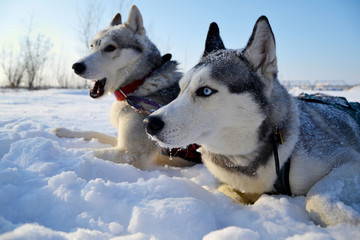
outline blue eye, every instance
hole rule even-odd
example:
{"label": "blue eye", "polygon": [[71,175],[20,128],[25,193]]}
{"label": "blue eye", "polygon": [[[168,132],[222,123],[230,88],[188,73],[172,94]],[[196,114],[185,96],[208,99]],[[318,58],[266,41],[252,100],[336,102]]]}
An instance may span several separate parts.
{"label": "blue eye", "polygon": [[199,96],[204,97],[208,97],[217,92],[217,91],[212,89],[208,87],[201,87],[196,91],[196,95]]}
{"label": "blue eye", "polygon": [[204,95],[208,96],[212,94],[212,90],[208,88],[204,88],[203,91]]}

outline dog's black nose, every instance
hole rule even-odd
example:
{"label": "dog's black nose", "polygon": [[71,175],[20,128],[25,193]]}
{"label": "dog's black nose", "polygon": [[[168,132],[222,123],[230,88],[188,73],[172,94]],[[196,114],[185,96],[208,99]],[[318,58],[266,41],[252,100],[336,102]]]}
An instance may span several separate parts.
{"label": "dog's black nose", "polygon": [[150,116],[144,120],[144,123],[148,134],[153,135],[154,135],[160,131],[164,126],[164,122],[158,117]]}
{"label": "dog's black nose", "polygon": [[73,64],[72,68],[72,70],[73,68],[76,74],[80,74],[84,72],[86,70],[86,66],[81,62],[80,62]]}

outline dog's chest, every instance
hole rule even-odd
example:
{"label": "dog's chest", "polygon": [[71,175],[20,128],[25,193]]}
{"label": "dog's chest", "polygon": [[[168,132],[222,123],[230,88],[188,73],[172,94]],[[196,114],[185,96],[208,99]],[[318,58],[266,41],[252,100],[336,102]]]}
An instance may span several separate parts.
{"label": "dog's chest", "polygon": [[202,158],[204,163],[209,170],[216,178],[225,183],[244,193],[254,193],[261,194],[265,192],[271,192],[273,189],[273,185],[276,179],[276,174],[274,170],[274,165],[270,163],[271,161],[266,164],[255,169],[246,169],[246,167],[237,169],[232,166],[227,166],[225,161],[220,163],[221,159],[221,156],[215,156],[218,158],[214,161],[215,154],[202,151]]}
{"label": "dog's chest", "polygon": [[109,116],[111,124],[116,128],[127,128],[136,123],[140,126],[137,127],[142,127],[143,125],[142,123],[143,119],[148,115],[144,114],[141,114],[138,112],[124,101],[115,101],[112,106],[110,112]]}

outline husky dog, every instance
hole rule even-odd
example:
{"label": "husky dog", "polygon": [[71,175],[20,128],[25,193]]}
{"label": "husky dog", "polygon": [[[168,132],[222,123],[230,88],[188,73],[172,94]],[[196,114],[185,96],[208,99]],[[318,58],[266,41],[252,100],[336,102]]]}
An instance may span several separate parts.
{"label": "husky dog", "polygon": [[94,88],[90,90],[90,97],[95,98],[100,98],[108,94],[114,93],[117,99],[112,106],[110,114],[110,120],[113,126],[118,129],[118,138],[91,131],[85,132],[77,132],[62,128],[52,130],[58,137],[82,137],[88,140],[95,138],[101,142],[115,146],[111,148],[94,150],[96,157],[120,163],[128,163],[144,170],[158,163],[173,165],[186,165],[190,162],[174,158],[171,162],[167,161],[169,157],[162,157],[161,150],[146,134],[143,124],[143,120],[147,115],[145,113],[168,103],[176,97],[179,91],[178,82],[182,75],[177,69],[178,62],[170,61],[171,55],[168,54],[162,57],[156,46],[147,38],[142,17],[137,7],[133,5],[127,21],[123,25],[120,14],[116,14],[109,27],[99,32],[92,42],[92,49],[90,54],[73,65],[74,72],[85,79],[95,79]]}
{"label": "husky dog", "polygon": [[252,34],[245,48],[238,50],[226,50],[220,36],[216,22],[210,25],[204,53],[199,63],[183,76],[180,82],[180,92],[178,97],[169,104],[153,113],[144,121],[148,133],[163,147],[182,147],[194,142],[201,145],[202,160],[212,174],[221,181],[245,195],[260,195],[266,193],[296,195],[306,195],[306,209],[315,222],[325,226],[343,222],[360,224],[360,127],[350,114],[330,105],[300,100],[289,95],[285,88],[277,80],[277,61],[274,36],[267,18],[263,15],[257,21]]}

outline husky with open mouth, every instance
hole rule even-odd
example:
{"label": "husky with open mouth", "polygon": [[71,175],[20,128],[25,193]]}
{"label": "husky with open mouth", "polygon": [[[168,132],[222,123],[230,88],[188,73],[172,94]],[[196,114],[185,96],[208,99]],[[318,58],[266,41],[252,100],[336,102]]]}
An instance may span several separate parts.
{"label": "husky with open mouth", "polygon": [[[257,21],[247,45],[244,49],[234,50],[226,50],[220,36],[216,22],[210,25],[203,56],[199,63],[184,75],[180,82],[180,94],[174,101],[153,113],[144,121],[149,135],[163,147],[182,147],[194,142],[200,144],[203,162],[214,176],[246,197],[265,194],[306,195],[306,208],[313,220],[322,225],[329,225],[345,222],[360,225],[360,113],[351,107],[359,103],[349,103],[343,99],[326,96],[318,98],[297,98],[290,96],[277,79],[277,61],[274,36],[267,17],[262,16]],[[330,101],[321,101],[326,97]]]}
{"label": "husky with open mouth", "polygon": [[[162,149],[146,135],[143,125],[143,120],[150,112],[168,103],[176,97],[179,91],[178,82],[182,75],[177,69],[178,62],[171,60],[171,54],[161,56],[157,47],[147,38],[141,14],[136,6],[132,6],[127,22],[122,23],[120,14],[116,14],[109,27],[99,32],[92,42],[90,54],[74,64],[73,68],[76,74],[86,79],[94,81],[94,86],[90,91],[90,97],[98,99],[114,92],[116,99],[111,109],[110,118],[111,124],[119,130],[117,138],[93,131],[77,132],[62,128],[52,130],[59,137],[81,137],[88,140],[94,138],[103,143],[113,145],[114,147],[103,149],[94,149],[95,155],[100,158],[119,163],[128,163],[142,169],[148,168],[157,164],[164,164],[180,166],[189,165],[200,162],[200,153],[176,150],[172,153],[171,150]],[[171,160],[165,155],[170,152],[174,155]]]}

